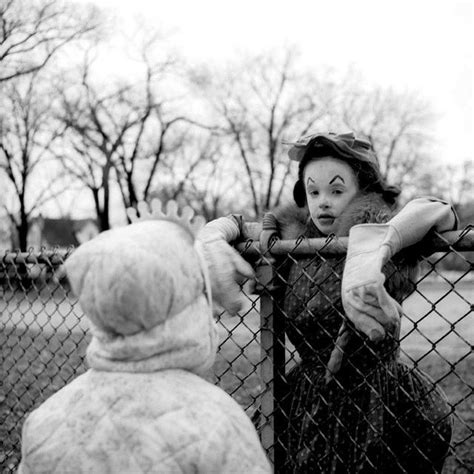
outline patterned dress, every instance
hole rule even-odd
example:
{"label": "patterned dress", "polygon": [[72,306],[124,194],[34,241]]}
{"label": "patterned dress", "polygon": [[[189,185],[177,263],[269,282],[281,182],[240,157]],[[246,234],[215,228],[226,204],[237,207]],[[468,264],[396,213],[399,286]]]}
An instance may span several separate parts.
{"label": "patterned dress", "polygon": [[[287,375],[287,388],[283,406],[286,428],[279,440],[286,450],[285,472],[312,473],[418,473],[440,472],[449,447],[451,432],[450,410],[443,392],[419,369],[407,366],[398,359],[399,345],[398,335],[388,337],[381,343],[373,343],[350,326],[349,341],[344,351],[342,367],[329,383],[325,379],[326,368],[342,321],[343,310],[340,293],[340,281],[344,265],[344,258],[323,258],[318,256],[293,262],[287,270],[285,295],[282,303],[286,317],[286,333],[302,360]],[[386,267],[388,292],[399,302],[409,293],[408,265],[401,261],[396,272]],[[306,233],[309,238],[319,236],[312,224]]]}

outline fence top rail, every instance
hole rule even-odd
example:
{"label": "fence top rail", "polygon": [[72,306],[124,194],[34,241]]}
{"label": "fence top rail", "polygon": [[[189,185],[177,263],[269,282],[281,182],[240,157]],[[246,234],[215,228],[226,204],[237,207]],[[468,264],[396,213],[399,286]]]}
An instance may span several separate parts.
{"label": "fence top rail", "polygon": [[[304,238],[293,240],[276,240],[269,251],[273,255],[277,255],[310,256],[319,253],[323,255],[344,255],[347,251],[348,237],[333,238]],[[435,233],[427,237],[418,245],[422,254],[428,256],[436,252],[453,250],[460,251],[474,251],[474,231],[469,227],[461,231],[452,231],[441,233]],[[261,256],[260,246],[258,241],[254,240],[248,240],[237,245],[237,249],[246,256]]]}
{"label": "fence top rail", "polygon": [[[272,255],[279,255],[310,256],[319,253],[323,255],[342,255],[347,252],[348,237],[333,238],[304,238],[293,240],[276,240],[270,251]],[[452,231],[439,234],[437,233],[426,238],[419,244],[422,248],[423,255],[427,256],[439,251],[447,251],[451,250],[462,251],[474,251],[474,230],[469,227],[461,231]],[[31,249],[26,252],[6,250],[1,258],[0,265],[21,263],[32,264],[44,264],[52,266],[61,265],[74,250],[73,248],[64,249],[63,248],[37,250]],[[258,240],[249,240],[236,244],[238,250],[247,257],[261,257],[260,246]]]}

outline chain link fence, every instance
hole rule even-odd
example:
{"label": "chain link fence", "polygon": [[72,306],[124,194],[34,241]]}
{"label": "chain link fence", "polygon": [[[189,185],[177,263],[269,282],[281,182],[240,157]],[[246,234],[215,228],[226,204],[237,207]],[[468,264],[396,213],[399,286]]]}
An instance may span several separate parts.
{"label": "chain link fence", "polygon": [[[474,251],[474,230],[468,228],[463,231],[444,234],[424,243],[421,271],[412,285],[413,293],[403,301],[404,314],[400,330],[377,348],[348,327],[341,333],[340,301],[337,296],[345,252],[346,239],[333,240],[311,239],[277,242],[269,254],[260,255],[258,243],[250,241],[238,245],[242,254],[256,266],[257,285],[247,282],[243,287],[244,308],[236,318],[223,313],[218,316],[221,341],[212,379],[239,402],[256,424],[263,444],[277,472],[375,472],[383,452],[387,472],[413,472],[408,465],[417,466],[418,473],[430,471],[419,466],[436,467],[436,456],[446,444],[448,452],[442,473],[474,472],[473,320],[474,274],[469,252]],[[21,427],[26,415],[51,395],[85,370],[84,354],[89,341],[88,329],[81,310],[58,270],[73,249],[22,253],[5,253],[0,266],[0,336],[1,358],[0,391],[0,463],[3,472],[14,472],[20,460]],[[327,373],[327,362],[334,354],[339,361],[337,373]],[[445,272],[440,269],[447,260],[455,260],[458,272]],[[439,388],[446,394],[447,402],[439,404]],[[314,327],[315,318],[321,318],[321,326]],[[402,373],[397,358],[405,361]],[[421,379],[419,391],[413,388]],[[294,314],[303,315],[295,322]],[[403,270],[395,267],[394,274]]]}

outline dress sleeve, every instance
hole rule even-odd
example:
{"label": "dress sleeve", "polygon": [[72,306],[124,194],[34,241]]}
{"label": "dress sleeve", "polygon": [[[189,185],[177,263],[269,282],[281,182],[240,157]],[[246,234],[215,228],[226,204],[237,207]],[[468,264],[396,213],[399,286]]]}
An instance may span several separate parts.
{"label": "dress sleeve", "polygon": [[242,215],[232,214],[211,221],[205,225],[201,232],[201,237],[205,240],[209,240],[222,239],[229,243],[236,241],[255,240],[259,240],[260,234],[262,230],[262,224],[259,222],[247,221]]}
{"label": "dress sleeve", "polygon": [[222,239],[229,243],[240,238],[242,231],[242,219],[237,218],[241,216],[228,216],[218,218],[207,223],[201,231],[201,236],[206,240]]}
{"label": "dress sleeve", "polygon": [[399,213],[388,222],[389,228],[386,236],[382,244],[388,247],[390,256],[394,255],[403,249],[419,242],[431,231],[443,232],[457,229],[458,225],[458,218],[454,209],[448,202],[432,197],[421,197],[413,200],[408,203],[401,209]]}

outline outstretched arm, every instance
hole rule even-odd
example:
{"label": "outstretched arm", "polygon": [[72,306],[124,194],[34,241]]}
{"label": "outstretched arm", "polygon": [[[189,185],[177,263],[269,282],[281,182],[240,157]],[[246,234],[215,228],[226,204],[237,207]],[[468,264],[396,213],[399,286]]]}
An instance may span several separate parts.
{"label": "outstretched arm", "polygon": [[383,265],[401,250],[419,242],[432,230],[442,232],[455,229],[458,225],[457,216],[450,204],[435,198],[425,197],[412,200],[393,218],[387,224],[363,224],[355,226],[350,231],[347,257],[342,282],[342,300],[346,314],[356,327],[366,334],[373,341],[384,339],[387,331],[394,327],[399,317],[399,311],[395,304],[388,304],[391,300],[384,287],[385,278],[382,272]]}
{"label": "outstretched arm", "polygon": [[209,271],[212,289],[213,299],[230,313],[235,315],[241,308],[242,302],[239,283],[254,277],[254,273],[252,268],[229,243],[241,237],[241,231],[239,223],[237,219],[233,217],[222,217],[206,224],[197,237],[203,244]]}

